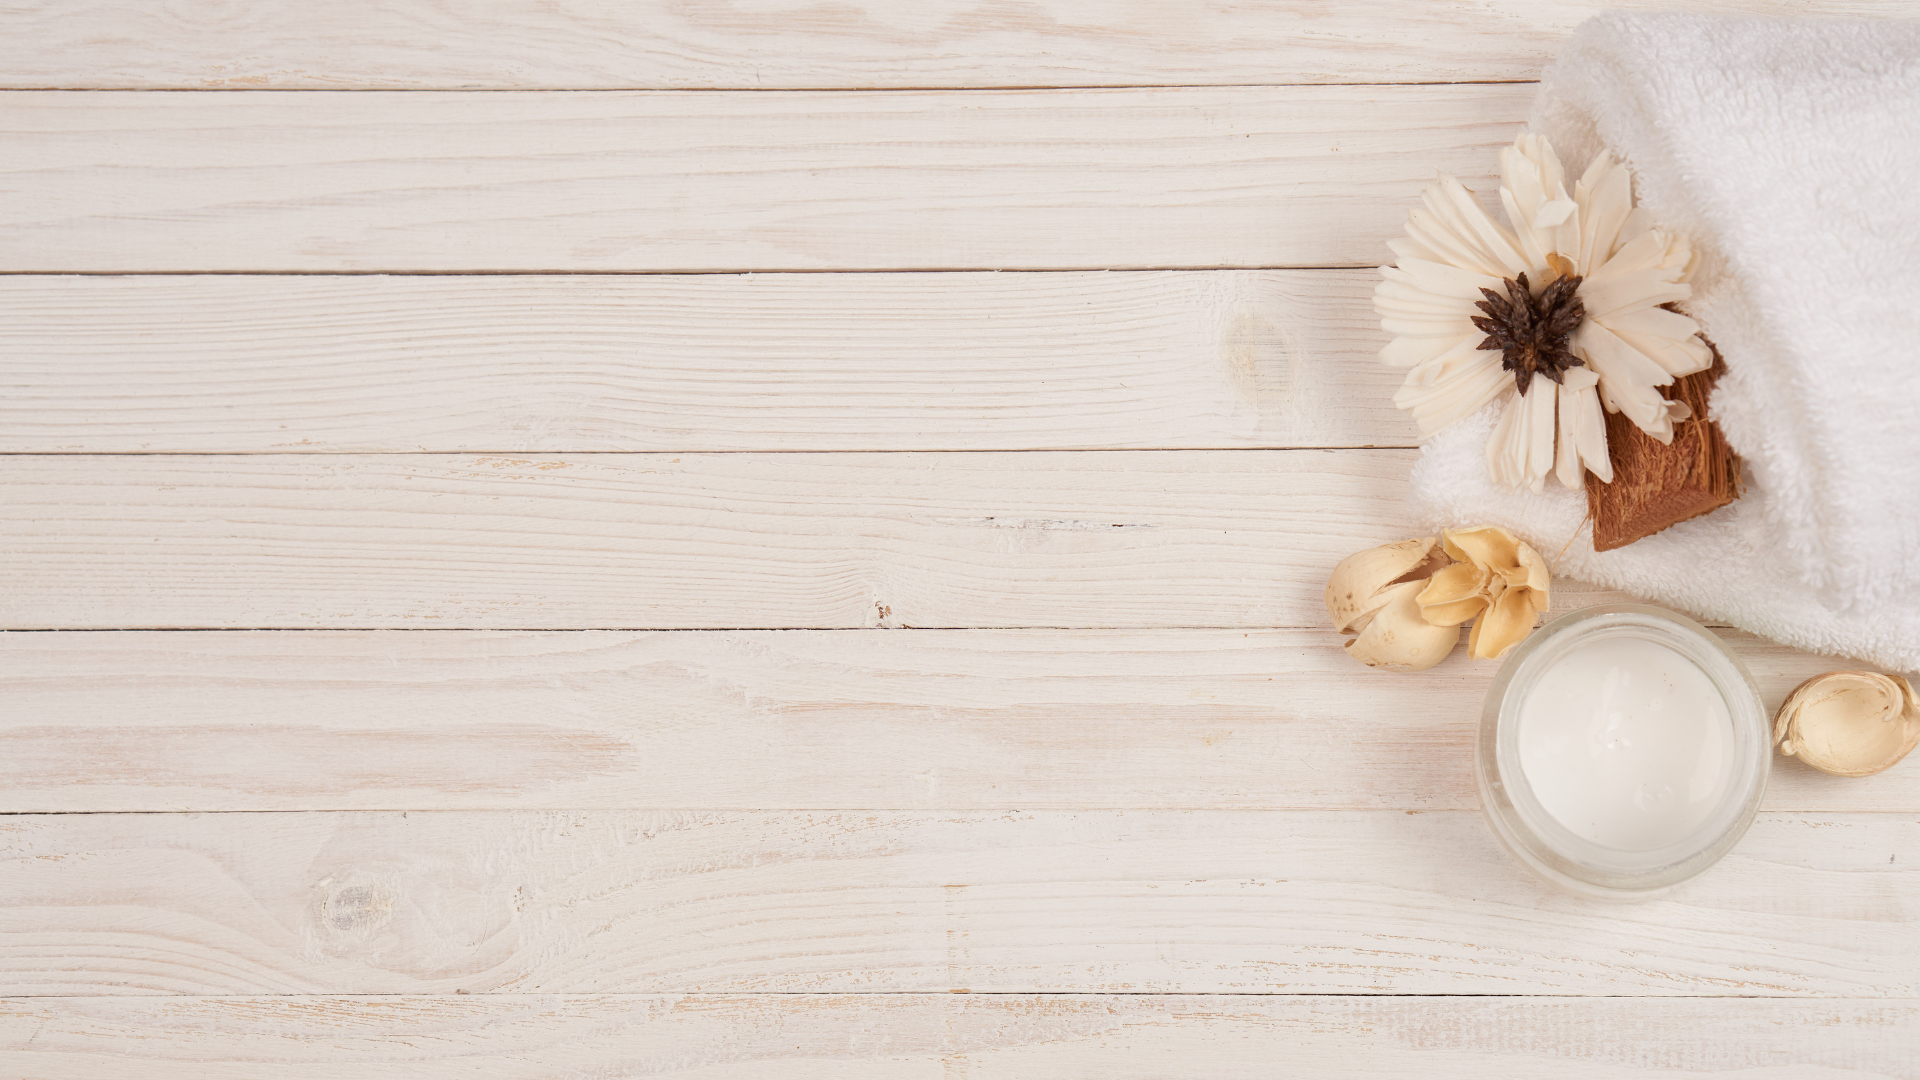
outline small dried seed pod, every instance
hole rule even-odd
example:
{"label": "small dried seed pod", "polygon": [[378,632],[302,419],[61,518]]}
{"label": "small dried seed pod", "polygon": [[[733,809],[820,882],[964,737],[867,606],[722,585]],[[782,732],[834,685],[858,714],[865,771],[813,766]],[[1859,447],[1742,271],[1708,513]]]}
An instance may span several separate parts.
{"label": "small dried seed pod", "polygon": [[1811,767],[1838,776],[1864,776],[1882,771],[1898,762],[1920,743],[1920,704],[1911,685],[1901,676],[1857,671],[1837,671],[1813,677],[1800,685],[1787,697],[1775,719],[1774,738],[1784,756],[1797,756]]}
{"label": "small dried seed pod", "polygon": [[1370,667],[1407,671],[1425,670],[1437,664],[1447,656],[1459,641],[1460,633],[1458,626],[1436,626],[1422,617],[1417,597],[1425,582],[1416,580],[1391,586],[1384,591],[1386,601],[1361,628],[1358,637],[1344,646],[1349,655]]}
{"label": "small dried seed pod", "polygon": [[1469,641],[1469,655],[1477,659],[1499,659],[1531,633],[1538,615],[1549,608],[1550,570],[1535,550],[1509,531],[1494,525],[1443,531],[1443,551],[1456,562],[1434,574],[1418,599],[1424,617],[1437,624],[1456,625],[1475,618]]}
{"label": "small dried seed pod", "polygon": [[1433,572],[1435,562],[1445,563],[1444,556],[1436,557],[1437,538],[1420,538],[1383,545],[1354,554],[1337,565],[1326,588],[1325,597],[1330,619],[1340,633],[1359,633],[1393,596],[1388,587],[1393,584],[1425,577]]}

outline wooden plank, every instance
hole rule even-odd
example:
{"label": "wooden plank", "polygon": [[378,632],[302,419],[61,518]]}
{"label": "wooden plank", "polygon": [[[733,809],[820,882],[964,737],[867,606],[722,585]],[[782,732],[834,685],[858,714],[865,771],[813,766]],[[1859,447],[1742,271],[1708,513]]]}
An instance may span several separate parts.
{"label": "wooden plank", "polygon": [[1377,264],[1436,168],[1489,188],[1499,146],[1510,142],[1533,96],[1529,85],[945,92],[210,93],[12,92],[0,99],[0,189],[0,269],[11,271],[557,271],[1244,268]]}
{"label": "wooden plank", "polygon": [[[423,632],[53,633],[0,635],[0,812],[562,808],[755,809],[1477,809],[1471,760],[1480,707],[1497,664],[1456,655],[1417,677],[1362,669],[1343,654],[1332,631],[871,631],[721,632]],[[1845,782],[1778,758],[1765,805],[1777,811],[1920,811],[1920,767]],[[1725,630],[1773,709],[1801,680],[1841,664]]]}
{"label": "wooden plank", "polygon": [[[510,89],[953,87],[1508,80],[1533,79],[1572,26],[1601,10],[1622,6],[1552,0],[1499,0],[1471,5],[1399,0],[1364,0],[1333,5],[1210,3],[1096,4],[1063,0],[986,7],[963,0],[821,5],[805,0],[713,5],[587,0],[535,3],[519,0],[344,7],[282,0],[250,4],[243,14],[213,0],[147,5],[93,1],[16,5],[0,42],[0,86],[87,88],[487,88]],[[1769,15],[1916,15],[1912,3],[1759,0],[1659,4],[1659,8]]]}
{"label": "wooden plank", "polygon": [[531,992],[1210,992],[1914,997],[1920,988],[1920,823],[1909,814],[1763,815],[1732,854],[1672,898],[1630,906],[1578,900],[1527,879],[1475,813],[1155,811],[1017,812],[567,812],[5,816],[0,821],[0,992],[9,995]]}
{"label": "wooden plank", "polygon": [[[10,456],[0,491],[0,626],[11,629],[261,628],[310,629],[683,629],[917,627],[1321,627],[1326,574],[1350,552],[1414,535],[1404,503],[1412,450],[1371,450],[833,454],[597,454],[537,457],[401,455]],[[1572,585],[1559,591],[1559,604],[1578,606],[1621,594]]]}
{"label": "wooden plank", "polygon": [[823,450],[988,450],[1144,448],[1413,446],[1416,428],[1391,402],[1401,374],[1375,358],[1385,340],[1371,306],[1374,271],[1212,271],[1208,272],[704,275],[0,277],[0,452],[483,452]]}
{"label": "wooden plank", "polygon": [[335,1080],[346,1069],[359,1080],[449,1080],[483,1074],[501,1080],[597,1076],[879,1080],[1097,1075],[1112,1080],[1204,1075],[1222,1080],[1269,1080],[1283,1061],[1288,1075],[1347,1080],[1392,1076],[1455,1080],[1550,1076],[1581,1080],[1693,1076],[1908,1077],[1920,1062],[1920,1002],[1749,999],[1383,998],[1272,996],[861,995],[519,996],[364,998],[73,998],[0,1001],[0,1071],[45,1080],[86,1080],[135,1073],[150,1080],[252,1080],[269,1072],[281,1080]]}
{"label": "wooden plank", "polygon": [[220,628],[838,628],[868,626],[1318,626],[1325,620],[1323,585],[1332,566],[1352,551],[1409,535],[1404,505],[1410,450],[970,454],[588,455],[534,458],[397,455],[10,457],[0,488],[0,617],[10,629]]}

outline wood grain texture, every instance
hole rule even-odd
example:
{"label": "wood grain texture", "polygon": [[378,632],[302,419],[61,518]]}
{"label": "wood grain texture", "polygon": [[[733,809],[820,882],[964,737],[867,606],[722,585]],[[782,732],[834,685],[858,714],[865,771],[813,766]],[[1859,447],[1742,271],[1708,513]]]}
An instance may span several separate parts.
{"label": "wood grain texture", "polygon": [[1499,146],[1512,140],[1533,93],[1527,84],[994,92],[120,93],[11,92],[0,99],[0,190],[0,268],[9,271],[557,271],[1242,268],[1376,265],[1436,168],[1489,188]]}
{"label": "wood grain texture", "polygon": [[1333,565],[1352,551],[1408,535],[1403,501],[1409,450],[975,454],[591,455],[531,458],[406,455],[11,457],[0,487],[0,617],[9,628],[834,628],[868,626],[1319,626],[1324,620],[1324,579]]}
{"label": "wood grain texture", "polygon": [[1527,879],[1475,812],[1090,811],[1086,812],[468,813],[425,813],[6,816],[0,822],[0,992],[8,995],[532,992],[1204,992],[1915,997],[1920,989],[1920,823],[1909,814],[1763,815],[1731,855],[1668,899],[1627,906],[1579,900]]}
{"label": "wood grain texture", "polygon": [[[1345,656],[1332,631],[870,631],[720,632],[425,632],[49,633],[0,635],[0,812],[565,808],[752,809],[1476,809],[1472,740],[1496,662],[1468,660],[1464,650],[1417,677],[1363,669]],[[1776,759],[1765,807],[1782,811],[1920,811],[1920,767],[1842,782],[1788,758]],[[1838,664],[1727,630],[1721,633],[1754,673],[1770,711],[1801,681]]]}
{"label": "wood grain texture", "polygon": [[0,277],[0,452],[466,452],[872,450],[1412,446],[1417,430],[1391,403],[1400,374],[1375,358],[1385,340],[1371,306],[1374,271],[704,275]]}
{"label": "wood grain texture", "polygon": [[1894,1001],[1500,998],[902,995],[360,997],[0,1000],[0,1071],[41,1080],[90,1080],[133,1073],[152,1080],[335,1080],[347,1070],[358,1080],[451,1080],[482,1075],[500,1080],[560,1080],[641,1076],[871,1080],[1093,1076],[1122,1080],[1204,1075],[1222,1080],[1271,1080],[1279,1063],[1288,1075],[1334,1080],[1417,1077],[1429,1080],[1480,1080],[1499,1075],[1598,1080],[1683,1077],[1912,1078],[1920,1073],[1920,1002]]}
{"label": "wood grain texture", "polygon": [[[1349,553],[1416,534],[1403,499],[1413,452],[1405,450],[501,456],[368,455],[10,456],[0,489],[0,626],[10,629],[221,628],[358,629],[680,629],[918,627],[1319,627],[1325,622],[1324,589],[1329,570]],[[1621,595],[1570,584],[1555,593],[1561,610]]]}
{"label": "wood grain texture", "polygon": [[1591,4],[1551,0],[1500,0],[1477,4],[1389,0],[1320,4],[1194,0],[1114,3],[1074,0],[987,4],[972,0],[921,0],[911,5],[862,0],[825,5],[809,0],[751,0],[721,3],[489,0],[345,6],[277,0],[238,8],[212,0],[146,5],[90,0],[15,5],[0,41],[0,87],[153,88],[719,88],[956,87],[1505,80],[1532,79],[1574,24],[1602,10],[1641,7],[1770,15],[1906,15],[1920,10],[1910,3],[1750,0]]}

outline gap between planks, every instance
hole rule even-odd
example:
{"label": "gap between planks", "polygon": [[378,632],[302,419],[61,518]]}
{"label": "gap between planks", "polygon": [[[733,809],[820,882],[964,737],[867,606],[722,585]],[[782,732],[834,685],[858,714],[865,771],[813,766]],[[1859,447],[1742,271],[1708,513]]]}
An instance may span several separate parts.
{"label": "gap between planks", "polygon": [[939,85],[780,87],[726,86],[660,87],[628,86],[594,87],[322,87],[265,87],[243,86],[194,87],[93,87],[10,85],[0,87],[0,102],[13,93],[194,93],[198,94],[247,93],[353,94],[358,93],[538,93],[549,94],[635,92],[654,94],[694,93],[767,94],[799,90],[820,94],[946,93],[951,94],[1011,92],[1028,93],[1111,90],[1292,89],[1334,85],[1353,87],[1489,86],[1538,85],[1536,78],[1463,78],[1459,79],[1278,81],[1154,83],[1017,84],[961,86]]}

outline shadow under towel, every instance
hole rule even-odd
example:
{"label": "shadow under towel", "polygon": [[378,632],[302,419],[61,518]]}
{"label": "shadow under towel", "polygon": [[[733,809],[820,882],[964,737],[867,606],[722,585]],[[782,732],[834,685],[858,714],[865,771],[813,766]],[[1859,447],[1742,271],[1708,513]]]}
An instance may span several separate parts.
{"label": "shadow under towel", "polygon": [[1720,348],[1728,368],[1712,398],[1711,413],[1749,468],[1747,495],[1732,505],[1612,552],[1593,552],[1583,491],[1510,492],[1488,479],[1484,448],[1496,417],[1493,409],[1434,436],[1413,473],[1414,508],[1434,526],[1497,523],[1517,531],[1550,557],[1572,541],[1556,572],[1629,591],[1808,650],[1846,655],[1902,670],[1920,669],[1920,194],[1920,23],[1774,20],[1672,15],[1607,15],[1583,23],[1544,78],[1529,126],[1552,142],[1574,176],[1604,147],[1633,172],[1637,197],[1663,228],[1687,234],[1697,255],[1688,310]]}

